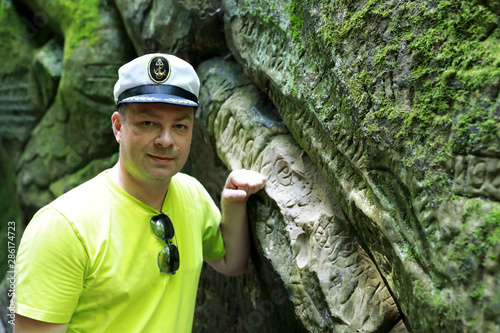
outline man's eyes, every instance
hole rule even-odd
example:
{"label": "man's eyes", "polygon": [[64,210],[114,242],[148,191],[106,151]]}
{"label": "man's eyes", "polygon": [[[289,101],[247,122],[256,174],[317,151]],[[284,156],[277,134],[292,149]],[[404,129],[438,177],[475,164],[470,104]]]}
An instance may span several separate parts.
{"label": "man's eyes", "polygon": [[[146,127],[150,127],[155,126],[158,124],[152,121],[143,121],[140,123]],[[188,126],[184,124],[176,124],[172,126],[177,130],[184,130],[188,128]]]}

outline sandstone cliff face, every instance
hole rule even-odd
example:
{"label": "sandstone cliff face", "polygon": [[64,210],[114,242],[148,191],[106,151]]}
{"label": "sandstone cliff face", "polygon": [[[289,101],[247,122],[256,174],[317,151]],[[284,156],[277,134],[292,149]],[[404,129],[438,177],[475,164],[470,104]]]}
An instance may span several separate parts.
{"label": "sandstone cliff face", "polygon": [[231,0],[192,1],[94,0],[79,4],[69,1],[2,1],[0,29],[6,37],[0,44],[0,83],[1,136],[2,190],[5,220],[27,221],[36,209],[117,161],[108,119],[113,110],[112,89],[119,66],[136,55],[158,51],[177,54],[196,65],[202,86],[192,153],[185,170],[199,178],[216,199],[230,169],[248,168],[263,172],[269,179],[266,189],[248,203],[254,247],[249,272],[243,277],[225,278],[206,268],[202,274],[194,331],[335,332],[488,332],[500,329],[500,53],[499,6],[496,1],[315,1]]}

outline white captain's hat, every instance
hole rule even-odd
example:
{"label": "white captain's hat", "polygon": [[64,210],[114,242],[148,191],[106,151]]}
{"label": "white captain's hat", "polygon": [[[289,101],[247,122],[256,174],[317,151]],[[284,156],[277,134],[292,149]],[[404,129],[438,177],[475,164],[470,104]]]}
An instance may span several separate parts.
{"label": "white captain's hat", "polygon": [[192,66],[185,61],[175,56],[157,53],[144,55],[137,58],[122,66],[118,71],[119,78],[114,87],[114,98],[116,105],[124,103],[164,103],[189,106],[198,107],[198,98],[200,83],[198,76]]}

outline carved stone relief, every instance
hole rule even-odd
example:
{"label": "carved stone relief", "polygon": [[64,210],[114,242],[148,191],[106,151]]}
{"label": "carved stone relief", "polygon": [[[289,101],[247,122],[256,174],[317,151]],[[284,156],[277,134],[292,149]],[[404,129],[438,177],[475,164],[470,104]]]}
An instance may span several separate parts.
{"label": "carved stone relief", "polygon": [[[253,85],[236,88],[234,84],[232,93],[218,110],[206,110],[201,105],[199,117],[214,121],[206,126],[213,129],[213,136],[218,155],[230,169],[249,168],[261,172],[268,177],[264,200],[259,206],[273,201],[279,211],[277,216],[264,207],[256,209],[261,213],[256,222],[255,229],[261,251],[283,280],[302,323],[308,330],[317,331],[359,328],[368,331],[376,331],[382,328],[393,327],[400,318],[398,309],[383,280],[370,257],[358,243],[354,231],[318,170],[309,158],[299,147],[271,106]],[[199,71],[203,81],[206,74],[214,83],[227,81],[226,76],[218,78],[207,66]],[[210,85],[215,91],[224,85]],[[225,63],[217,63],[220,68]]]}
{"label": "carved stone relief", "polygon": [[484,157],[472,155],[462,156],[455,156],[455,176],[453,189],[458,194],[473,197],[483,197],[490,198],[494,200],[500,200],[500,159],[489,157]]}

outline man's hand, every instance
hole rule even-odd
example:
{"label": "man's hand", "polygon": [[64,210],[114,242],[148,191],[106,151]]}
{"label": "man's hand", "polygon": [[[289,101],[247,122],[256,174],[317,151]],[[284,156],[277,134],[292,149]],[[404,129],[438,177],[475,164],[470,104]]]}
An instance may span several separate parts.
{"label": "man's hand", "polygon": [[244,203],[248,200],[249,196],[256,193],[264,187],[266,182],[266,178],[261,174],[255,171],[240,169],[242,170],[236,170],[231,172],[226,181],[225,187],[222,193],[222,200],[226,200],[230,203]]}
{"label": "man's hand", "polygon": [[266,178],[258,172],[247,170],[235,170],[229,175],[222,193],[222,220],[221,227],[226,251],[226,255],[219,260],[207,262],[216,270],[227,275],[239,275],[245,273],[248,260],[250,247],[248,221],[246,206],[248,199],[251,195],[256,193],[264,187],[266,182]]}

